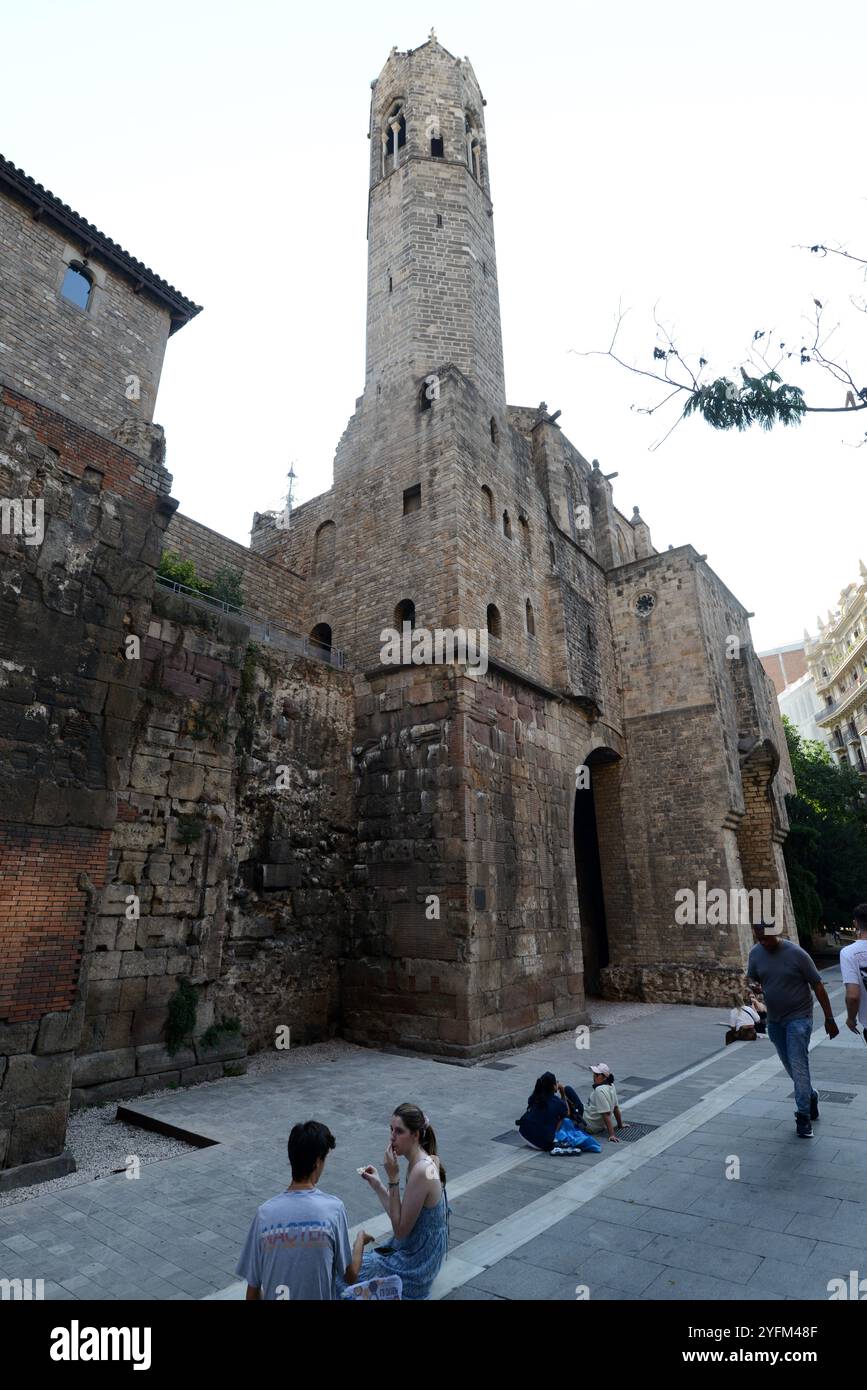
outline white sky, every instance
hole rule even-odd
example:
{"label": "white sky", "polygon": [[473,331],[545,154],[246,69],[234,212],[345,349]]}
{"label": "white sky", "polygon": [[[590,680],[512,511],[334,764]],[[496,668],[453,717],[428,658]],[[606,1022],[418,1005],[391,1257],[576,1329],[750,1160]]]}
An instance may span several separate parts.
{"label": "white sky", "polygon": [[[173,491],[185,513],[246,543],[253,511],[279,505],[290,460],[299,475],[299,502],[329,487],[334,449],[363,387],[369,86],[395,44],[401,50],[423,44],[433,23],[445,48],[471,60],[484,91],[509,402],[562,409],[561,426],[584,455],[619,473],[614,499],[627,516],[638,503],[658,548],[691,541],[756,617],[752,625],[758,649],[796,640],[857,576],[867,451],[853,449],[867,426],[867,415],[814,417],[796,431],[718,435],[699,420],[683,422],[663,447],[649,451],[675,417],[637,415],[629,408],[660,397],[610,362],[569,353],[607,345],[619,300],[630,309],[622,339],[625,353],[652,367],[653,304],[682,349],[705,353],[717,374],[730,371],[756,328],[794,342],[816,295],[857,377],[867,325],[847,301],[861,287],[857,272],[794,247],[834,239],[867,256],[867,180],[863,172],[866,8],[852,0],[727,3],[549,0],[547,4],[328,0],[318,6],[263,0],[152,0],[139,7],[108,0],[4,0],[2,22],[5,57],[0,109],[3,153],[206,309],[169,343],[156,417],[166,428]],[[843,392],[809,371],[799,380],[821,404],[842,404]]]}

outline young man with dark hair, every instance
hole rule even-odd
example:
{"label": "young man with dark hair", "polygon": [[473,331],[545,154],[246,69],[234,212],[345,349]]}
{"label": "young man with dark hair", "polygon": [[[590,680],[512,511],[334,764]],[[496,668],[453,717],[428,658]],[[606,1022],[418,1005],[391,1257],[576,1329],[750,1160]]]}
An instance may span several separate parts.
{"label": "young man with dark hair", "polygon": [[336,1285],[339,1277],[349,1286],[357,1281],[365,1244],[374,1238],[361,1231],[351,1251],[345,1205],[336,1197],[316,1190],[329,1152],[335,1148],[335,1138],[324,1124],[312,1120],[293,1126],[287,1145],[293,1180],[287,1189],[258,1208],[235,1272],[247,1282],[246,1300],[332,1300],[337,1298]]}
{"label": "young man with dark hair", "polygon": [[856,940],[842,949],[839,956],[842,978],[845,988],[847,1012],[846,1026],[857,1035],[860,1024],[865,1042],[867,1042],[867,903],[862,903],[853,909],[853,924],[856,934]]}
{"label": "young man with dark hair", "polygon": [[767,1009],[767,1030],[786,1071],[794,1083],[797,1137],[813,1137],[812,1122],[819,1119],[818,1093],[812,1089],[809,1065],[809,1046],[812,1029],[813,1002],[811,987],[824,1013],[826,1033],[831,1040],[839,1033],[824,984],[812,958],[798,945],[780,936],[779,929],[762,923],[753,927],[756,941],[750,952],[747,968],[748,979],[761,984]]}

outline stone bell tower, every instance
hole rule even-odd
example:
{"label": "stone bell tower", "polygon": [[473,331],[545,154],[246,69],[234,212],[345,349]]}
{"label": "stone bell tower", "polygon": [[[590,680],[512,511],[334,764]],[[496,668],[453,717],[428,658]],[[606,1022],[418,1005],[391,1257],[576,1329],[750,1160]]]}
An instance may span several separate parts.
{"label": "stone bell tower", "polygon": [[432,35],[426,45],[406,53],[393,50],[372,89],[370,125],[370,168],[366,389],[388,391],[450,362],[475,383],[494,410],[505,409],[503,358],[488,162],[483,115],[484,99],[469,60],[452,57]]}

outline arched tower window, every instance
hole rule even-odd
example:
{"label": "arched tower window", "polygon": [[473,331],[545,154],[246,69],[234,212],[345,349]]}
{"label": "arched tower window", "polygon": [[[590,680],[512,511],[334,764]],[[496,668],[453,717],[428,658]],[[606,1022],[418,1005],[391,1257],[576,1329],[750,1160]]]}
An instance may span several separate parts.
{"label": "arched tower window", "polygon": [[471,141],[471,156],[470,167],[473,174],[477,181],[481,184],[482,180],[481,146],[479,140],[476,138]]}
{"label": "arched tower window", "polygon": [[490,417],[490,435],[492,443],[496,446],[498,444],[499,434],[497,423],[495,417]]}
{"label": "arched tower window", "polygon": [[512,538],[512,532],[511,523],[508,511],[504,511],[502,520],[503,524],[503,534],[508,538]]}
{"label": "arched tower window", "polygon": [[490,635],[497,638],[501,637],[502,631],[501,616],[498,608],[492,604],[487,605],[486,623],[488,631]]}
{"label": "arched tower window", "polygon": [[314,626],[310,633],[310,641],[320,648],[330,650],[332,646],[332,630],[329,624],[321,623]]}
{"label": "arched tower window", "polygon": [[535,622],[533,606],[529,598],[527,598],[525,607],[526,629],[528,635],[535,636]]}
{"label": "arched tower window", "polygon": [[89,306],[94,281],[84,267],[77,262],[73,262],[67,267],[60,291],[61,297],[81,309],[86,311]]}
{"label": "arched tower window", "polygon": [[520,514],[519,519],[520,535],[522,546],[529,555],[530,552],[530,530],[527,518],[524,514]]}
{"label": "arched tower window", "polygon": [[336,547],[336,525],[331,521],[326,521],[318,529],[315,535],[314,544],[313,574],[325,574],[330,573],[334,566]]}
{"label": "arched tower window", "polygon": [[405,623],[409,623],[411,628],[414,628],[415,622],[415,606],[412,600],[404,599],[397,604],[394,613],[394,625],[401,632]]}
{"label": "arched tower window", "polygon": [[399,151],[406,146],[406,122],[402,99],[393,103],[385,118],[382,135],[382,170],[383,176],[399,166]]}
{"label": "arched tower window", "polygon": [[481,490],[482,504],[485,515],[489,520],[493,521],[494,517],[494,501],[492,491],[488,486],[482,485]]}

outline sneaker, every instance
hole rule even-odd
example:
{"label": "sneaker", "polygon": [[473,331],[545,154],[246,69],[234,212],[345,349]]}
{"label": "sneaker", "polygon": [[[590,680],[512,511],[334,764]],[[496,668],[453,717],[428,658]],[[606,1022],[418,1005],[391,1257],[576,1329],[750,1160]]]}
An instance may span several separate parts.
{"label": "sneaker", "polygon": [[813,1137],[813,1130],[809,1117],[798,1114],[796,1117],[796,1131],[797,1137],[806,1138]]}
{"label": "sneaker", "polygon": [[810,1107],[810,1121],[816,1121],[820,1118],[818,1106],[818,1093],[812,1091]]}

